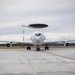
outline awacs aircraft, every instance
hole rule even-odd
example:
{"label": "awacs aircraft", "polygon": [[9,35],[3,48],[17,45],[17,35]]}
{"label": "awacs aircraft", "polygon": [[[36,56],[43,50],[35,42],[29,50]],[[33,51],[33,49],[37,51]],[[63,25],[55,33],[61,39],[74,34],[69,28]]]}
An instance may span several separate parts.
{"label": "awacs aircraft", "polygon": [[[36,51],[40,51],[40,46],[43,44],[45,44],[45,50],[48,50],[49,48],[48,44],[46,43],[48,42],[45,42],[46,39],[44,34],[43,33],[39,31],[35,31],[30,38],[30,39],[32,42],[32,44],[34,44],[36,48]],[[49,26],[46,24],[31,24],[26,27],[33,28],[45,28]],[[7,45],[7,47],[11,47],[14,42],[17,43],[27,43],[24,41],[20,42],[10,41],[11,42],[7,41],[0,41],[3,42],[8,42]],[[69,43],[64,41],[52,41],[58,43],[63,43],[65,47],[66,46],[69,46]],[[31,46],[29,44],[27,47],[27,50],[31,50]],[[50,42],[49,41],[49,43],[50,43]],[[52,42],[51,41],[51,43],[52,43]]]}

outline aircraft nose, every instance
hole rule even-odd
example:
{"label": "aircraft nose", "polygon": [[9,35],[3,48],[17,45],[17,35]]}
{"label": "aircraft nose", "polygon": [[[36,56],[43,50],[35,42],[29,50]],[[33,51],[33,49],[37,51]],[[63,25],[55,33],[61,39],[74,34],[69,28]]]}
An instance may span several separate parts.
{"label": "aircraft nose", "polygon": [[36,40],[40,40],[40,37],[36,37]]}
{"label": "aircraft nose", "polygon": [[40,41],[40,38],[38,36],[36,39],[37,43],[41,42]]}

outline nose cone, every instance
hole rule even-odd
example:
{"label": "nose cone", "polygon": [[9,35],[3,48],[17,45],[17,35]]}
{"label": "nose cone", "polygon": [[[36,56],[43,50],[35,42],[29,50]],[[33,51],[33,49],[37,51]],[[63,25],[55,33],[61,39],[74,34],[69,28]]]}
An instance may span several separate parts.
{"label": "nose cone", "polygon": [[36,37],[36,43],[40,43],[40,37]]}
{"label": "nose cone", "polygon": [[31,38],[32,41],[34,45],[41,45],[44,41],[44,36],[41,32],[37,31],[35,32],[34,32],[32,37]]}
{"label": "nose cone", "polygon": [[40,38],[41,37],[36,37],[36,40],[39,40]]}

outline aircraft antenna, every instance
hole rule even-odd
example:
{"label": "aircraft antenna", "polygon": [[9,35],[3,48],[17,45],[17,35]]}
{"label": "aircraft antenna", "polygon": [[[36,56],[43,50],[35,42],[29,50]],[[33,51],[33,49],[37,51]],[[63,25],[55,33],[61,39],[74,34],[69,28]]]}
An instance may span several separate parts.
{"label": "aircraft antenna", "polygon": [[37,29],[45,28],[49,26],[46,24],[41,24],[37,23],[39,24],[31,24],[28,26],[26,27]]}
{"label": "aircraft antenna", "polygon": [[23,29],[23,42],[24,40],[24,33],[25,35],[24,27],[27,27],[24,25],[22,25]]}

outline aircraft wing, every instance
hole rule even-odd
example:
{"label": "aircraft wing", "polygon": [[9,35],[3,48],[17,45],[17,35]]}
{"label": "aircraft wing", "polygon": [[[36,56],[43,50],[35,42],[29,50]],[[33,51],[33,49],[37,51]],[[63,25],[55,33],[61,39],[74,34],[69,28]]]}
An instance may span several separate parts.
{"label": "aircraft wing", "polygon": [[45,40],[43,44],[43,45],[54,44],[64,44],[64,46],[69,46],[70,43],[75,43],[75,40],[69,40],[59,41],[61,40],[57,41],[53,41]]}
{"label": "aircraft wing", "polygon": [[64,44],[66,42],[64,41],[47,41],[45,40],[43,44],[50,44],[48,43],[53,44],[53,43],[60,44]]}
{"label": "aircraft wing", "polygon": [[8,46],[6,47],[9,47],[13,44],[20,44],[29,45],[33,45],[31,40],[27,40],[29,41],[0,41],[0,43],[4,43]]}
{"label": "aircraft wing", "polygon": [[29,41],[0,41],[1,42],[10,43],[8,42],[15,43],[32,43],[31,40],[27,40]]}
{"label": "aircraft wing", "polygon": [[43,42],[47,43],[45,42],[57,43],[67,43],[65,42],[70,43],[75,43],[75,40],[56,40],[52,41],[48,39],[44,39],[46,40]]}

